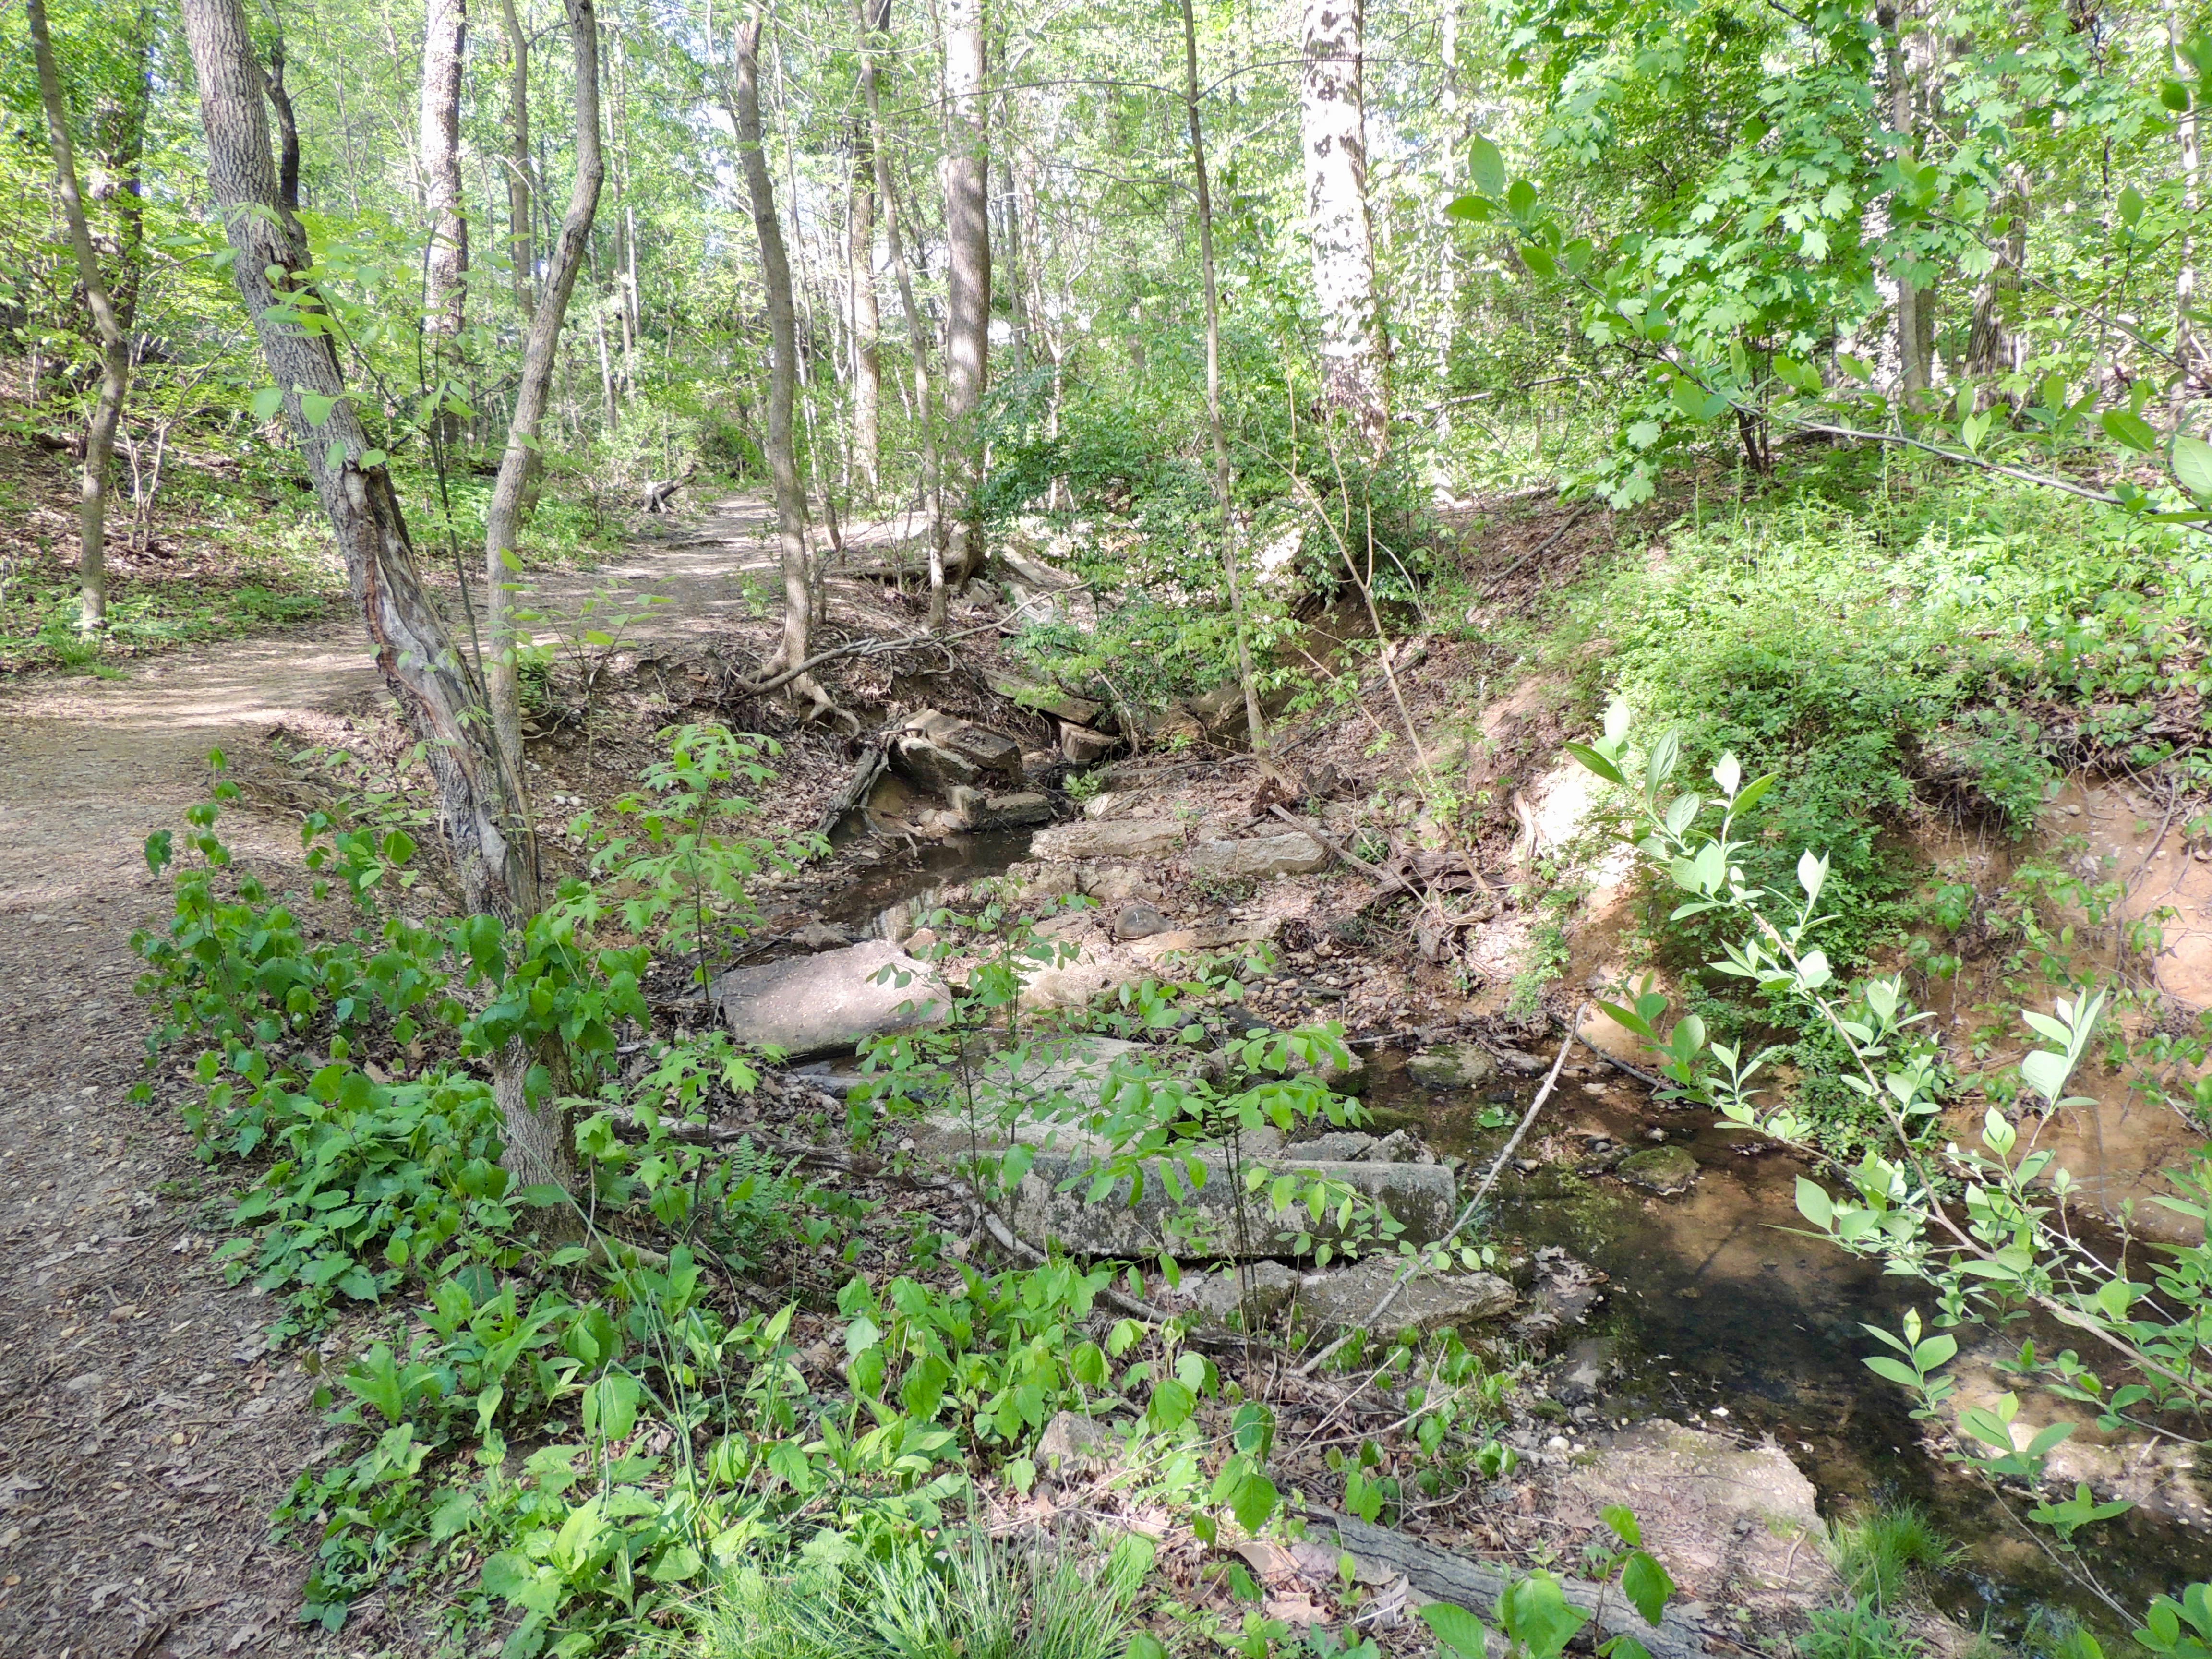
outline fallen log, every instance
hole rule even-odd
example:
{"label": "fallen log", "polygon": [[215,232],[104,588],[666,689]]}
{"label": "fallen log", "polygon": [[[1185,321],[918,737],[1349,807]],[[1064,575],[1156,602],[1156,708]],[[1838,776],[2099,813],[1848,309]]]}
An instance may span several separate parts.
{"label": "fallen log", "polygon": [[[1409,1607],[1435,1600],[1455,1604],[1479,1616],[1494,1620],[1497,1602],[1518,1574],[1455,1553],[1407,1534],[1324,1510],[1308,1509],[1309,1534],[1334,1535],[1339,1547],[1359,1560],[1407,1575],[1415,1596]],[[1666,1609],[1657,1627],[1646,1624],[1616,1586],[1569,1577],[1563,1580],[1563,1594],[1569,1603],[1589,1613],[1601,1638],[1624,1634],[1641,1643],[1653,1659],[1707,1659],[1712,1653],[1701,1628],[1677,1607]]]}

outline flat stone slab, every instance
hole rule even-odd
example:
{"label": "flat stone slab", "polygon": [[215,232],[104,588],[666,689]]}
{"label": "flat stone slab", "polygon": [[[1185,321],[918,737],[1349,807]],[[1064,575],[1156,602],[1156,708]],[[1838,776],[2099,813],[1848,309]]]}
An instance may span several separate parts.
{"label": "flat stone slab", "polygon": [[[1333,1212],[1316,1224],[1302,1205],[1279,1218],[1268,1208],[1264,1184],[1257,1194],[1242,1191],[1231,1179],[1226,1152],[1210,1147],[1196,1154],[1206,1180],[1194,1187],[1178,1158],[1171,1178],[1165,1158],[1146,1162],[1141,1189],[1132,1202],[1132,1179],[1125,1175],[1094,1202],[1088,1190],[1097,1159],[1088,1153],[1040,1152],[1014,1195],[1014,1230],[1034,1243],[1054,1240],[1073,1253],[1110,1258],[1143,1258],[1164,1251],[1186,1261],[1292,1255],[1296,1233],[1307,1229],[1314,1243],[1334,1241],[1339,1236]],[[1297,1161],[1271,1156],[1248,1158],[1248,1167],[1340,1182],[1385,1209],[1405,1227],[1401,1238],[1417,1244],[1439,1241],[1455,1218],[1456,1184],[1452,1170],[1443,1165]],[[1073,1186],[1059,1190],[1072,1176]]]}
{"label": "flat stone slab", "polygon": [[1030,852],[1038,859],[1062,862],[1087,859],[1127,859],[1160,856],[1182,846],[1185,829],[1178,821],[1165,819],[1109,819],[1073,823],[1042,830],[1032,841]]}
{"label": "flat stone slab", "polygon": [[950,1012],[950,996],[934,969],[883,940],[870,940],[842,949],[726,973],[713,981],[709,996],[732,1034],[741,1042],[800,1056],[852,1048],[868,1037],[924,1028],[941,1023]]}
{"label": "flat stone slab", "polygon": [[1307,873],[1324,868],[1333,856],[1326,848],[1306,834],[1293,832],[1246,839],[1204,842],[1192,849],[1188,863],[1192,873],[1226,879],[1265,878],[1284,875]]}
{"label": "flat stone slab", "polygon": [[1429,1087],[1448,1088],[1480,1086],[1496,1076],[1499,1068],[1492,1056],[1478,1044],[1444,1044],[1422,1050],[1409,1057],[1406,1069],[1415,1080]]}
{"label": "flat stone slab", "polygon": [[1309,1273],[1301,1283],[1297,1311],[1314,1334],[1328,1337],[1352,1328],[1368,1328],[1375,1340],[1386,1340],[1405,1332],[1428,1333],[1503,1317],[1515,1308],[1519,1297],[1510,1284],[1491,1273],[1437,1274],[1419,1273],[1407,1283],[1377,1322],[1372,1316],[1405,1262],[1395,1255],[1375,1255],[1342,1269]]}

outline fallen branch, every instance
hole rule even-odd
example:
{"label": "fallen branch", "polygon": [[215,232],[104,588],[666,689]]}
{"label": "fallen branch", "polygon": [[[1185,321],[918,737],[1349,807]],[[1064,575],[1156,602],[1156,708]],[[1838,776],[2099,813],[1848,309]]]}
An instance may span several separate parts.
{"label": "fallen branch", "polygon": [[1483,592],[1486,599],[1494,597],[1505,581],[1524,566],[1545,555],[1595,508],[1597,503],[1592,502],[1571,514],[1560,526],[1535,547],[1517,558],[1486,582]]}
{"label": "fallen branch", "polygon": [[1656,1091],[1662,1090],[1668,1086],[1666,1079],[1623,1060],[1598,1047],[1580,1030],[1580,1012],[1572,1027],[1555,1013],[1550,1016],[1553,1024],[1578,1042],[1598,1060]]}
{"label": "fallen branch", "polygon": [[[1310,1531],[1333,1532],[1339,1547],[1358,1559],[1403,1574],[1423,1601],[1443,1601],[1494,1619],[1497,1603],[1520,1574],[1468,1558],[1403,1533],[1313,1507],[1305,1511]],[[1711,1652],[1700,1627],[1679,1606],[1667,1608],[1657,1627],[1646,1624],[1615,1586],[1564,1577],[1560,1589],[1567,1602],[1592,1614],[1592,1621],[1604,1636],[1627,1636],[1642,1644],[1652,1659],[1705,1659]]]}

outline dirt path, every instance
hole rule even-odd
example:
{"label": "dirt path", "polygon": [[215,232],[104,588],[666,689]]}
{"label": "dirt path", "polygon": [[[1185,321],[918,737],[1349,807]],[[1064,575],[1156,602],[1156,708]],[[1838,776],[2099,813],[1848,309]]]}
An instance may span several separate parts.
{"label": "dirt path", "polygon": [[[384,694],[357,623],[161,656],[118,681],[48,677],[0,690],[0,1652],[13,1659],[125,1659],[349,1650],[295,1625],[303,1559],[269,1541],[269,1514],[321,1437],[309,1378],[294,1355],[265,1351],[270,1303],[207,1266],[219,1215],[175,1112],[183,1082],[165,1066],[150,1107],[128,1098],[146,1075],[131,932],[165,921],[166,889],[149,877],[140,850],[145,836],[205,796],[210,745],[245,748],[279,724],[313,740],[338,743]],[[754,614],[743,573],[766,567],[759,506],[738,500],[595,572],[562,575],[538,598],[557,615],[605,586],[669,596],[635,634],[669,636]],[[271,873],[296,868],[297,846],[279,822],[241,814],[224,831],[240,854]]]}

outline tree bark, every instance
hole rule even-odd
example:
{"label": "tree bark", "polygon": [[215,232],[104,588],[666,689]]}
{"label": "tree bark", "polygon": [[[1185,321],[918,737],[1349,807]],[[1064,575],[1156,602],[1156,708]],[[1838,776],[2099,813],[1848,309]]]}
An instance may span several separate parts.
{"label": "tree bark", "polygon": [[529,41],[520,25],[514,0],[501,0],[502,20],[508,61],[508,125],[509,152],[505,170],[509,218],[510,258],[517,307],[524,319],[530,319],[535,309],[535,252],[531,228],[533,190],[529,131]]}
{"label": "tree bark", "polygon": [[[254,326],[364,617],[379,665],[422,743],[467,908],[520,924],[536,910],[539,893],[524,791],[497,738],[481,681],[452,641],[424,590],[397,493],[385,467],[363,464],[371,445],[352,407],[328,337],[307,332],[294,318],[320,303],[300,277],[311,259],[296,221],[278,210],[278,184],[263,100],[265,80],[254,57],[240,0],[183,0],[183,21],[198,82],[212,192],[225,219],[234,281]],[[551,1053],[538,1089],[531,1089],[532,1058],[517,1046],[497,1060],[494,1090],[506,1114],[508,1167],[525,1178],[573,1185],[576,1164],[559,1093],[559,1053]]]}
{"label": "tree bark", "polygon": [[[783,641],[763,675],[764,678],[806,662],[813,591],[805,532],[805,501],[797,465],[793,419],[798,362],[797,331],[791,272],[764,152],[759,95],[759,49],[764,25],[765,5],[756,0],[736,33],[733,126],[758,246],[769,328],[771,356],[766,447],[777,520],[785,602]],[[793,684],[819,707],[829,701],[808,676]]]}
{"label": "tree bark", "polygon": [[[943,173],[948,251],[945,411],[951,459],[947,580],[959,589],[981,570],[985,554],[979,517],[981,449],[980,412],[987,382],[992,273],[988,194],[988,142],[984,92],[985,22],[983,0],[946,0],[945,76],[948,117],[948,143]],[[941,606],[933,611],[933,623],[942,622]]]}
{"label": "tree bark", "polygon": [[295,220],[300,206],[299,184],[301,148],[296,116],[285,80],[286,54],[281,33],[272,44],[264,82],[264,91],[276,118],[278,132],[277,200],[280,211]]}
{"label": "tree bark", "polygon": [[890,0],[876,0],[874,21],[870,19],[871,0],[855,0],[860,41],[860,86],[867,113],[877,189],[884,211],[888,249],[900,297],[913,368],[915,421],[921,452],[921,489],[929,565],[930,615],[942,619],[945,567],[940,465],[927,333],[916,299],[912,273],[904,250],[897,196],[890,170],[882,115],[879,67],[869,44],[871,30],[889,32]]}
{"label": "tree bark", "polygon": [[[2179,240],[2175,291],[2176,326],[2174,355],[2184,373],[2177,403],[2204,387],[2207,379],[2207,348],[2200,327],[2189,313],[2197,307],[2199,285],[2194,227],[2202,205],[2202,155],[2194,94],[2188,108],[2176,118],[2176,129],[2185,217]],[[2168,0],[2165,13],[2168,46],[2176,76],[2187,87],[2198,84],[2195,65],[2185,56],[2182,22],[2175,0]]]}
{"label": "tree bark", "polygon": [[1222,406],[1219,311],[1210,191],[1200,104],[1195,28],[1191,0],[1181,0],[1184,52],[1184,98],[1195,186],[1206,331],[1206,385],[1209,428],[1214,463],[1214,490],[1222,523],[1222,561],[1231,605],[1250,746],[1256,754],[1267,749],[1267,732],[1253,662],[1239,568],[1231,463]]}
{"label": "tree bark", "polygon": [[[866,115],[856,115],[848,126],[853,158],[849,194],[848,255],[854,390],[852,454],[855,475],[871,493],[880,487],[879,414],[881,399],[880,313],[875,283],[875,207],[877,193],[873,135]],[[866,34],[887,27],[889,0],[866,0],[861,8],[864,78],[872,74],[872,61],[865,55]]]}
{"label": "tree bark", "polygon": [[108,479],[121,411],[128,392],[130,365],[128,343],[94,250],[78,179],[66,101],[51,41],[44,0],[27,0],[27,15],[40,95],[48,125],[59,195],[76,264],[100,350],[101,385],[87,433],[80,490],[80,551],[81,630],[89,635],[105,628],[106,603],[105,544]]}
{"label": "tree bark", "polygon": [[466,0],[428,0],[422,64],[418,142],[432,241],[426,253],[424,286],[425,325],[441,360],[450,362],[464,325],[468,245],[459,153],[459,110],[466,29]]}
{"label": "tree bark", "polygon": [[1380,454],[1388,441],[1387,348],[1376,307],[1372,234],[1367,197],[1363,92],[1364,21],[1362,0],[1304,0],[1301,125],[1314,287],[1321,314],[1324,400],[1347,418],[1372,455]]}
{"label": "tree bark", "polygon": [[[1900,153],[1914,150],[1917,129],[1912,52],[1907,40],[1912,20],[1909,0],[1877,12],[1878,22],[1887,35],[1886,69],[1891,128]],[[1923,313],[1928,296],[1899,270],[1896,276],[1895,325],[1898,345],[1900,389],[1908,404],[1929,390],[1930,378],[1926,344],[1928,331]],[[1892,209],[1892,234],[1902,235],[1902,216]]]}
{"label": "tree bark", "polygon": [[[2021,367],[2019,343],[2006,328],[2005,308],[2008,297],[2017,293],[2022,285],[2032,197],[2026,170],[2015,166],[2008,169],[2008,214],[2010,221],[1995,264],[1978,285],[1974,298],[1966,364],[1967,374],[1978,380],[1993,380]],[[1999,394],[1991,387],[1976,399],[1983,408],[1997,400]]]}
{"label": "tree bark", "polygon": [[532,315],[507,439],[486,518],[486,647],[489,653],[489,696],[501,757],[514,777],[523,778],[517,647],[509,617],[508,599],[520,573],[514,555],[525,499],[536,470],[541,431],[568,307],[586,255],[604,178],[598,88],[598,32],[592,0],[566,0],[575,67],[575,170],[571,195],[547,270],[544,295]]}

